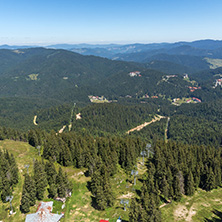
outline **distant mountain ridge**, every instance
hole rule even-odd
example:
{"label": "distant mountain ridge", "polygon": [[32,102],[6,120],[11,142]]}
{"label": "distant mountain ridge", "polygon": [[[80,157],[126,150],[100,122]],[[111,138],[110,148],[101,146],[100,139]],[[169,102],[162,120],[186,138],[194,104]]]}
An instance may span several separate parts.
{"label": "distant mountain ridge", "polygon": [[[180,41],[182,42],[169,43],[165,42],[161,43],[151,43],[145,44],[141,43],[125,44],[88,44],[84,43],[80,44],[57,44],[44,46],[45,48],[62,49],[70,50],[79,49],[94,49],[101,48],[106,49],[111,52],[116,54],[119,53],[132,53],[150,50],[165,49],[175,48],[183,46],[189,46],[195,48],[209,50],[216,50],[214,49],[222,48],[222,40],[217,40],[208,39],[204,40],[199,40],[190,42]],[[42,46],[35,44],[37,45],[10,45],[4,44],[6,45],[0,45],[0,49],[14,49],[42,47]]]}
{"label": "distant mountain ridge", "polygon": [[7,96],[28,97],[39,97],[55,99],[64,101],[66,100],[70,101],[88,100],[87,96],[93,87],[104,79],[111,75],[125,71],[129,72],[138,69],[139,65],[131,63],[119,61],[113,61],[103,58],[92,56],[84,56],[70,51],[40,48],[30,48],[28,49],[10,50],[0,49],[0,89],[1,97]]}
{"label": "distant mountain ridge", "polygon": [[[189,91],[187,87],[191,85],[191,83],[184,81],[182,75],[187,72],[191,78],[193,77],[201,81],[201,74],[204,80],[213,82],[215,78],[211,73],[210,68],[211,64],[203,57],[187,55],[176,55],[163,53],[156,54],[149,58],[143,56],[143,63],[128,62],[115,60],[93,56],[86,56],[66,50],[62,49],[34,48],[18,49],[14,50],[0,49],[0,93],[1,97],[40,97],[46,99],[53,99],[64,102],[89,102],[88,95],[106,96],[109,99],[128,96],[141,98],[146,95],[153,96],[162,95],[167,97],[190,96]],[[139,71],[142,75],[134,77],[130,77],[129,72]],[[177,74],[178,78],[171,78],[165,77],[169,74]],[[140,59],[140,56],[136,56],[135,59]],[[211,63],[215,60],[210,60]],[[173,50],[179,51],[175,48]]]}
{"label": "distant mountain ridge", "polygon": [[[158,49],[153,56],[150,50],[150,57],[146,57],[147,52],[133,53],[138,62],[132,62],[113,60],[96,56],[87,56],[76,53],[69,50],[46,48],[41,47],[39,48],[7,49],[0,49],[0,95],[2,111],[0,121],[6,125],[16,121],[17,126],[22,127],[24,121],[15,112],[21,112],[23,116],[27,116],[32,123],[36,108],[43,108],[56,107],[59,105],[68,104],[64,115],[68,116],[73,103],[78,103],[79,108],[95,101],[90,101],[90,98],[98,98],[97,102],[137,103],[149,104],[151,101],[157,104],[164,102],[170,103],[178,98],[197,98],[204,102],[206,102],[221,98],[222,86],[215,87],[215,81],[222,77],[221,59],[210,59],[205,57],[181,54],[167,54],[165,50]],[[188,46],[180,46],[177,48],[170,48],[169,51],[178,53],[181,49],[186,49],[187,52],[194,51]],[[135,48],[127,46],[124,50],[132,51]],[[131,57],[131,53],[123,55]],[[219,54],[221,49],[216,49]],[[134,47],[142,47],[140,44]],[[106,98],[102,102],[100,98]],[[64,110],[60,106],[62,114]],[[143,62],[138,63],[141,58]],[[47,116],[47,109],[44,115]],[[200,49],[200,51],[205,51],[205,49]],[[54,112],[58,112],[57,107]],[[151,47],[157,47],[156,44]]]}

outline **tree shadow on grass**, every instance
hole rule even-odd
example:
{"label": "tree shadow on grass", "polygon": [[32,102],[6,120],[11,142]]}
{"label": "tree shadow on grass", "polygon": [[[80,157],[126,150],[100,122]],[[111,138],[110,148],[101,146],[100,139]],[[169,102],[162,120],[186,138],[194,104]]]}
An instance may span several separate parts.
{"label": "tree shadow on grass", "polygon": [[91,192],[92,191],[91,186],[91,181],[88,181],[86,186],[89,191]]}
{"label": "tree shadow on grass", "polygon": [[84,172],[85,177],[89,177],[90,175],[90,174],[89,170],[88,170]]}
{"label": "tree shadow on grass", "polygon": [[166,199],[166,198],[160,195],[160,198],[161,202],[167,203],[171,202],[170,201]]}
{"label": "tree shadow on grass", "polygon": [[142,195],[141,194],[141,191],[137,189],[135,191],[138,196]]}
{"label": "tree shadow on grass", "polygon": [[221,222],[222,220],[222,212],[215,209],[211,212],[215,213],[213,214],[217,216],[215,217],[216,216],[212,217],[212,219],[209,219],[205,218],[204,222]]}
{"label": "tree shadow on grass", "polygon": [[100,209],[99,209],[97,204],[96,199],[94,196],[91,196],[91,205],[94,209],[99,210],[102,210]]}

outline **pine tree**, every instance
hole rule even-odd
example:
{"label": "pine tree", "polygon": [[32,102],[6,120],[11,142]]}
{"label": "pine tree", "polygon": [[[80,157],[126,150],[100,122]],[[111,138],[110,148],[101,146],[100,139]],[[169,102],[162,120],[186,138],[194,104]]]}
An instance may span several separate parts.
{"label": "pine tree", "polygon": [[72,192],[73,186],[72,182],[69,180],[68,181],[68,176],[66,172],[65,173],[65,174],[63,178],[64,180],[64,182],[66,194],[70,194],[68,193]]}
{"label": "pine tree", "polygon": [[3,188],[3,185],[2,178],[0,175],[0,193]]}
{"label": "pine tree", "polygon": [[106,198],[104,194],[103,187],[101,186],[97,186],[97,188],[95,198],[96,202],[96,206],[98,210],[105,210],[107,205],[106,200]]}
{"label": "pine tree", "polygon": [[29,194],[30,198],[30,206],[34,206],[36,202],[36,190],[35,183],[33,179],[33,178],[28,175],[27,176],[27,180],[28,178],[26,189]]}
{"label": "pine tree", "polygon": [[95,197],[95,201],[98,209],[101,210],[103,210],[108,207],[113,206],[114,202],[114,199],[111,187],[110,185],[108,173],[106,168],[104,164],[103,165],[101,161],[102,160],[98,161],[97,167],[98,167],[94,172],[91,179],[91,189],[92,193]]}
{"label": "pine tree", "polygon": [[30,196],[26,189],[23,189],[21,202],[20,209],[22,213],[28,213],[30,210]]}
{"label": "pine tree", "polygon": [[207,175],[206,184],[205,188],[208,192],[209,191],[213,189],[216,188],[215,180],[215,176],[213,172],[211,166],[209,169],[209,173]]}
{"label": "pine tree", "polygon": [[24,198],[26,199],[24,200],[29,202],[28,204],[26,203],[22,203],[26,205],[24,206],[34,206],[36,202],[36,191],[35,184],[32,178],[26,173],[24,176],[25,177],[24,179],[23,190]]}
{"label": "pine tree", "polygon": [[105,166],[103,166],[103,168],[101,172],[103,179],[103,191],[105,198],[106,202],[106,206],[110,207],[114,205],[114,198],[110,183],[109,179],[109,175]]}
{"label": "pine tree", "polygon": [[141,201],[141,206],[143,210],[141,210],[140,221],[151,221],[149,222],[153,221],[154,222],[154,221],[158,222],[161,221],[161,213],[159,209],[158,208],[158,204],[160,203],[156,202],[160,199],[156,196],[158,196],[156,192],[153,192],[149,193],[147,187],[145,183],[144,182],[141,192],[141,198],[140,203]]}
{"label": "pine tree", "polygon": [[18,173],[18,167],[17,165],[14,157],[12,153],[11,155],[10,160],[11,165],[10,163],[11,167],[9,168],[11,168],[12,180],[12,182],[14,185],[18,183],[18,176],[19,178]]}
{"label": "pine tree", "polygon": [[10,186],[10,181],[5,177],[2,182],[3,186],[1,194],[1,199],[4,204],[6,201],[6,197],[12,195],[12,190]]}
{"label": "pine tree", "polygon": [[34,178],[36,189],[36,195],[37,199],[41,200],[43,199],[45,190],[48,184],[47,182],[45,170],[44,172],[44,165],[36,160],[35,159],[34,166]]}
{"label": "pine tree", "polygon": [[200,185],[200,177],[201,173],[200,172],[200,168],[199,164],[197,164],[196,169],[193,176],[194,178],[194,183],[196,188],[198,188]]}
{"label": "pine tree", "polygon": [[58,144],[60,148],[59,159],[57,160],[58,162],[59,163],[64,166],[70,166],[72,161],[71,162],[72,157],[71,159],[71,154],[69,149],[68,147],[60,137],[58,137]]}
{"label": "pine tree", "polygon": [[219,156],[218,159],[215,159],[214,162],[214,168],[215,182],[215,187],[221,186],[221,169],[220,162],[217,160],[219,159],[221,158]]}
{"label": "pine tree", "polygon": [[167,181],[165,175],[162,182],[162,188],[163,186],[162,192],[165,198],[168,199],[169,197],[169,192],[170,188],[169,190],[169,185]]}
{"label": "pine tree", "polygon": [[174,200],[179,201],[182,197],[182,195],[180,185],[179,177],[177,176],[175,176],[174,179],[173,187],[174,189]]}
{"label": "pine tree", "polygon": [[169,185],[169,189],[168,196],[170,199],[173,198],[174,194],[173,183],[173,178],[172,173],[169,167],[168,166],[166,177],[167,177],[167,181]]}
{"label": "pine tree", "polygon": [[135,201],[137,200],[133,199],[132,200],[130,207],[129,218],[129,222],[137,222],[140,220],[138,220],[140,213],[139,204]]}
{"label": "pine tree", "polygon": [[55,198],[57,195],[57,188],[55,184],[53,183],[51,183],[48,189],[48,193],[49,193],[48,197],[51,198]]}
{"label": "pine tree", "polygon": [[37,143],[39,143],[38,138],[35,131],[34,130],[30,130],[28,134],[28,141],[31,146],[35,147],[40,144]]}
{"label": "pine tree", "polygon": [[61,197],[61,198],[66,196],[66,188],[64,183],[64,179],[61,167],[60,166],[59,171],[56,178],[56,183],[58,196]]}
{"label": "pine tree", "polygon": [[49,162],[46,162],[45,167],[45,171],[47,175],[48,184],[50,185],[50,184],[54,183],[54,184],[56,183],[56,179],[57,173],[53,162],[52,161],[51,157]]}
{"label": "pine tree", "polygon": [[192,172],[190,170],[188,177],[187,178],[186,193],[188,196],[192,196],[193,195],[195,191],[195,187],[194,183],[193,176]]}
{"label": "pine tree", "polygon": [[54,135],[57,134],[53,131],[49,134],[51,135],[48,135],[44,144],[43,157],[46,159],[50,159],[50,158],[54,161],[59,161],[59,156],[60,148],[59,146],[57,137]]}

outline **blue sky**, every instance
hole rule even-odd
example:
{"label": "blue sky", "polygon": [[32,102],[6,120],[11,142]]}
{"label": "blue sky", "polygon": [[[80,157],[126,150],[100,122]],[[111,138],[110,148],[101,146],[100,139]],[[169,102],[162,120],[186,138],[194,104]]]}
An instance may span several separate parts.
{"label": "blue sky", "polygon": [[133,43],[138,42],[142,43],[161,42],[191,41],[201,39],[222,39],[222,30],[221,26],[222,22],[222,0],[143,0],[53,0],[0,0],[0,44],[31,44],[44,45],[58,43]]}

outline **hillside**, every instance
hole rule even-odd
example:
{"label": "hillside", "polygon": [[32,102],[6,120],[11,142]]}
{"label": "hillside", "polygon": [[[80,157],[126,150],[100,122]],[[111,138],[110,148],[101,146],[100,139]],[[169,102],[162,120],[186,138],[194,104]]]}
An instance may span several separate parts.
{"label": "hillside", "polygon": [[110,98],[119,96],[124,97],[128,95],[133,97],[140,98],[145,97],[146,94],[150,97],[154,96],[158,96],[166,98],[171,97],[173,98],[178,97],[185,97],[189,95],[189,91],[187,87],[192,85],[192,84],[184,80],[181,75],[168,75],[164,73],[154,70],[146,69],[148,70],[141,70],[141,74],[133,77],[128,73],[124,72],[111,76],[100,83],[97,92],[102,93],[98,91],[101,89],[105,96]]}
{"label": "hillside", "polygon": [[219,56],[218,49],[222,49],[222,41],[218,40],[197,40],[199,41],[187,42],[164,43],[139,44],[116,45],[109,44],[105,45],[98,44],[100,45],[79,44],[77,45],[59,45],[47,46],[54,48],[61,48],[70,50],[87,55],[97,55],[102,57],[104,56],[110,58],[115,54],[115,57],[120,56],[124,56],[131,53],[135,53],[152,51],[155,52],[155,50],[161,50],[170,51],[174,53],[190,54],[194,55],[194,54],[198,55],[205,56],[210,53],[214,52],[214,56]]}
{"label": "hillside", "polygon": [[[119,215],[125,221],[129,221],[129,213],[132,211],[134,198],[141,198],[141,192],[144,192],[144,187],[143,182],[149,180],[147,169],[153,160],[146,158],[145,159],[147,166],[142,165],[142,159],[141,157],[137,159],[138,174],[139,172],[137,182],[133,190],[133,177],[125,173],[125,171],[118,165],[115,175],[111,177],[111,185],[114,190],[115,198],[114,206],[104,211],[97,210],[92,203],[92,194],[89,188],[91,177],[87,176],[87,169],[83,168],[63,167],[62,168],[68,175],[71,179],[73,183],[73,192],[71,197],[67,199],[65,206],[62,210],[62,203],[51,199],[47,199],[47,191],[44,196],[44,201],[54,201],[54,207],[53,212],[56,213],[64,212],[65,216],[61,221],[67,222],[75,220],[81,221],[96,222],[102,219],[107,219],[111,222],[115,222]],[[202,221],[206,219],[218,218],[216,211],[220,212],[222,209],[220,204],[222,200],[221,192],[221,188],[214,189],[210,192],[206,192],[199,187],[192,197],[183,195],[180,201],[171,200],[171,201],[168,205],[162,197],[160,204],[160,208],[162,216],[162,221]],[[7,210],[9,207],[9,203],[0,203],[1,208],[0,215],[0,220],[11,221],[16,221],[21,222],[25,220],[25,214],[23,214],[19,211],[19,207],[22,194],[22,188],[24,181],[25,164],[30,164],[29,173],[33,174],[32,168],[33,164],[33,158],[40,159],[37,150],[33,147],[23,142],[5,140],[0,142],[0,148],[5,149],[9,152],[14,154],[19,170],[19,181],[13,193],[14,199],[13,197],[12,205],[16,213],[11,216],[8,215]],[[130,203],[125,212],[123,205],[119,204],[121,199],[128,199]],[[37,201],[35,205],[29,209],[31,214],[36,211],[39,201]],[[206,162],[207,164],[211,157],[204,156]],[[154,164],[161,164],[157,162],[157,157],[153,158]],[[187,147],[183,147],[184,152],[188,152]],[[173,142],[168,148],[172,149],[171,145],[176,146]],[[55,164],[57,170],[61,166]],[[180,164],[185,164],[184,160],[184,156],[180,156],[182,157],[184,162]],[[163,151],[166,152],[166,146]],[[202,148],[198,148],[199,152]]]}
{"label": "hillside", "polygon": [[[97,57],[89,56],[84,56],[69,51],[38,48],[33,48],[31,49],[24,49],[16,51],[4,50],[0,50],[0,57],[4,57],[6,61],[1,62],[5,64],[0,73],[0,77],[1,81],[0,86],[0,92],[2,97],[5,96],[29,97],[40,96],[43,98],[51,98],[71,101],[75,100],[80,101],[83,97],[86,100],[89,89],[85,86],[90,86],[95,84],[107,77],[116,73],[120,73],[124,70],[132,71],[138,68],[138,65],[123,62],[113,61]],[[6,53],[10,55],[5,58]],[[81,89],[84,85],[85,89]]]}
{"label": "hillside", "polygon": [[[180,74],[187,72],[195,79],[207,80],[208,76],[212,76],[212,73],[217,73],[221,68],[203,71],[199,73],[194,71],[204,69],[213,64],[206,63],[210,60],[197,57],[185,55],[172,55],[160,54],[153,57],[154,61],[153,60],[146,64],[142,64],[108,60],[103,58],[91,56],[85,56],[65,50],[59,50],[40,48],[30,48],[32,49],[8,50],[0,50],[0,56],[4,58],[1,62],[2,64],[0,71],[0,89],[1,97],[12,97],[27,98],[40,97],[45,100],[52,99],[62,102],[76,102],[85,103],[89,102],[88,95],[95,95],[100,96],[104,95],[109,99],[127,96],[139,97],[147,94],[150,96],[162,95],[167,97],[186,97],[188,96],[186,87],[192,84],[182,80],[182,76],[166,79],[167,73]],[[132,78],[128,73],[138,71],[142,74]],[[166,81],[163,81],[165,77]],[[152,70],[155,69],[160,71]]]}
{"label": "hillside", "polygon": [[[69,49],[75,52],[85,55],[94,55],[104,57],[115,60],[127,61],[145,63],[149,62],[158,61],[171,62],[177,65],[181,65],[186,66],[189,70],[189,72],[195,72],[207,69],[212,67],[217,68],[210,63],[211,59],[216,59],[220,60],[222,57],[221,51],[222,45],[221,41],[209,40],[199,40],[201,41],[187,42],[165,43],[142,44],[120,45],[85,45],[83,48],[82,45],[75,45],[75,47],[70,47]],[[216,67],[221,66],[221,62],[213,61],[218,65]],[[170,65],[165,63],[165,69],[168,70]],[[154,66],[153,69],[164,71],[164,70]],[[176,72],[176,68],[174,72]]]}
{"label": "hillside", "polygon": [[146,67],[149,69],[157,70],[158,71],[169,74],[173,74],[178,73],[176,74],[193,73],[194,71],[194,69],[190,67],[183,65],[167,61],[159,60],[153,60],[150,62],[146,63]]}

